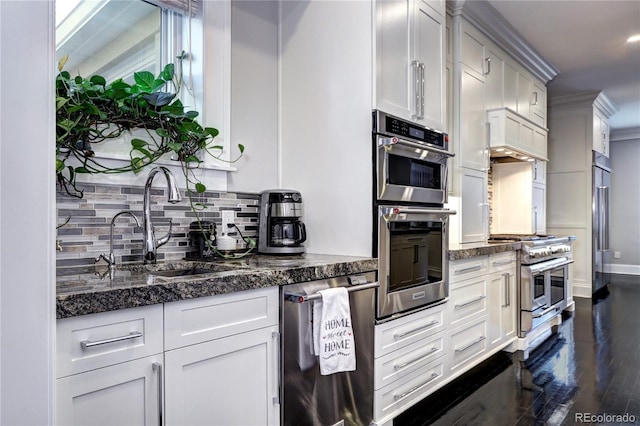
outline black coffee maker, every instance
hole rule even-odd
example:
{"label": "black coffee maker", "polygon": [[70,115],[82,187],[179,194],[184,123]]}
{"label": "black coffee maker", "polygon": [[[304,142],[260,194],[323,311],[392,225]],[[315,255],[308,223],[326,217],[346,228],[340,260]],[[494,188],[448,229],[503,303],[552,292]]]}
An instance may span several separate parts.
{"label": "black coffee maker", "polygon": [[299,192],[288,190],[268,190],[260,192],[260,216],[259,231],[258,252],[266,254],[300,254],[306,252],[303,243],[306,239],[306,228],[302,221],[303,211],[302,197]]}

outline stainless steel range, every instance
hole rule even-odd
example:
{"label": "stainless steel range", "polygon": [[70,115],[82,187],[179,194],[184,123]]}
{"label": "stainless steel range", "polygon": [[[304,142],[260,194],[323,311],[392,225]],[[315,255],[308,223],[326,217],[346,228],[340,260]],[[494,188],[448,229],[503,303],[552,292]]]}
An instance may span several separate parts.
{"label": "stainless steel range", "polygon": [[522,242],[519,258],[520,271],[519,284],[519,308],[520,312],[519,325],[519,337],[525,337],[534,330],[554,318],[568,306],[569,265],[573,263],[572,252],[572,243],[576,238],[572,236],[563,237],[547,236],[491,236],[495,240],[504,240],[508,239]]}

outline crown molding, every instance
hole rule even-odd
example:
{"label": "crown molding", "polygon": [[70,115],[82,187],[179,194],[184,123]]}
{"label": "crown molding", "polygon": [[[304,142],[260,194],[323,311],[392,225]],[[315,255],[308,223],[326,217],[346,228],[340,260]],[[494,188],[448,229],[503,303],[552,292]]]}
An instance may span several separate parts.
{"label": "crown molding", "polygon": [[618,111],[618,107],[613,103],[603,91],[591,91],[587,92],[582,92],[568,95],[556,96],[549,99],[549,107],[571,105],[588,105],[597,107],[607,118],[611,117],[614,113]]}
{"label": "crown molding", "polygon": [[637,140],[640,141],[640,126],[635,127],[627,128],[622,129],[612,130],[610,137],[610,141],[614,142],[621,141]]}
{"label": "crown molding", "polygon": [[456,0],[447,2],[447,10],[452,16],[461,15],[482,32],[497,45],[504,50],[535,76],[546,83],[553,79],[559,74],[559,70],[532,47],[524,37],[486,0]]}

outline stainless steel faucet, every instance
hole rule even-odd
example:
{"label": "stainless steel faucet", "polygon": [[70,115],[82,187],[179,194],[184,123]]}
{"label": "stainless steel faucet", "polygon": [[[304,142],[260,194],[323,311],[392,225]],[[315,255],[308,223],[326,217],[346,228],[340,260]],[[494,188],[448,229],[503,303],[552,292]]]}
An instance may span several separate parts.
{"label": "stainless steel faucet", "polygon": [[135,221],[138,227],[140,224],[137,218],[132,212],[128,211],[122,211],[113,216],[110,226],[109,247],[109,254],[108,256],[102,253],[94,259],[97,264],[103,258],[112,269],[116,266],[115,256],[113,250],[113,229],[115,226],[115,220],[120,216],[125,214],[131,216]]}
{"label": "stainless steel faucet", "polygon": [[144,243],[143,253],[144,263],[156,263],[156,252],[157,248],[167,243],[171,237],[172,223],[170,219],[168,233],[164,236],[157,239],[155,236],[154,229],[151,218],[150,196],[152,183],[154,177],[158,172],[162,172],[167,180],[168,202],[173,204],[182,200],[174,177],[170,170],[163,166],[159,166],[152,169],[149,173],[145,186],[143,206],[143,245]]}

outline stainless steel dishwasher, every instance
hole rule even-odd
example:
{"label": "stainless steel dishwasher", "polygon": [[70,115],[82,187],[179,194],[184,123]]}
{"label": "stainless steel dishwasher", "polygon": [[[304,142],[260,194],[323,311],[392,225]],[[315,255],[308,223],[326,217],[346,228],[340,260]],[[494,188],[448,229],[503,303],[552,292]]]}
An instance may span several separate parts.
{"label": "stainless steel dishwasher", "polygon": [[[378,286],[375,272],[359,274],[284,286],[281,289],[281,349],[282,359],[281,412],[281,424],[287,426],[300,426],[369,425],[373,418],[373,367],[375,304],[375,293]],[[355,340],[356,370],[324,376],[320,374],[318,358],[312,354],[310,333],[312,333],[311,316],[314,301],[322,298],[317,291],[333,287],[348,287],[352,325]]]}

